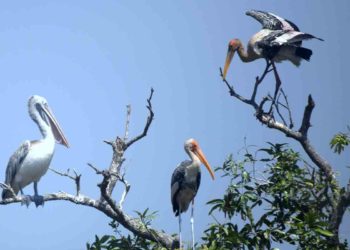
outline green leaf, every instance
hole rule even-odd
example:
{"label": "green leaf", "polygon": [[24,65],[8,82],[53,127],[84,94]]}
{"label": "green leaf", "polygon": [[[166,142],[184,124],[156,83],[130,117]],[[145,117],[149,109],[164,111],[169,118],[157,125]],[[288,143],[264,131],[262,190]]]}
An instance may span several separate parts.
{"label": "green leaf", "polygon": [[335,235],[331,232],[327,230],[319,228],[316,228],[315,231],[318,232],[318,233],[328,237],[331,237]]}

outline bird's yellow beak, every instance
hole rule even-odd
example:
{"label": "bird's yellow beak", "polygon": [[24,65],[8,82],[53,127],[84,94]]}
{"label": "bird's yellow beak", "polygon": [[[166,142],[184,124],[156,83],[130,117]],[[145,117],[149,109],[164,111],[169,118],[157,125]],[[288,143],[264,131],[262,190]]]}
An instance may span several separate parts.
{"label": "bird's yellow beak", "polygon": [[63,145],[67,147],[68,149],[69,145],[67,139],[66,139],[62,130],[56,119],[48,105],[47,105],[43,107],[43,110],[47,116],[50,123],[51,128],[54,135],[55,139],[58,143]]}
{"label": "bird's yellow beak", "polygon": [[198,146],[194,152],[198,157],[203,164],[204,164],[211,176],[214,181],[215,178],[214,173],[211,168],[202,151]]}
{"label": "bird's yellow beak", "polygon": [[235,49],[232,45],[229,45],[228,48],[228,50],[225,63],[223,73],[223,78],[226,79],[226,75],[229,67],[231,63],[233,57],[236,50]]}

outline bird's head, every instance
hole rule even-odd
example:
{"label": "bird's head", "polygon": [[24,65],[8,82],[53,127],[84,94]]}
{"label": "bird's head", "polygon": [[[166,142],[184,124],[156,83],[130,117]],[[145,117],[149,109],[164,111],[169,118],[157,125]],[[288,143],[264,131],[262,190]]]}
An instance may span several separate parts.
{"label": "bird's head", "polygon": [[233,57],[235,53],[242,45],[240,40],[238,39],[233,39],[229,42],[228,49],[226,59],[223,72],[223,78],[226,79],[226,75],[229,67],[231,63]]}
{"label": "bird's head", "polygon": [[63,132],[51,110],[46,99],[43,97],[36,95],[34,95],[29,98],[28,103],[28,107],[29,113],[32,119],[37,123],[39,118],[40,119],[50,128],[54,136],[57,143],[61,144],[69,148],[69,144],[63,133]]}
{"label": "bird's head", "polygon": [[194,153],[205,166],[210,174],[213,180],[215,179],[214,173],[211,168],[210,165],[206,159],[206,158],[201,149],[199,146],[198,142],[192,138],[186,141],[184,146],[186,151]]}

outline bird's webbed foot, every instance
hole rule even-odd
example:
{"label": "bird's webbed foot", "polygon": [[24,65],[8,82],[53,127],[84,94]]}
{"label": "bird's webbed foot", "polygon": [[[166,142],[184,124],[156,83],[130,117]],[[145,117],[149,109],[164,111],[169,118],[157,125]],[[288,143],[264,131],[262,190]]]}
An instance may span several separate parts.
{"label": "bird's webbed foot", "polygon": [[22,199],[21,203],[22,207],[24,205],[26,205],[27,209],[32,201],[32,197],[29,195],[23,195],[22,193],[21,197]]}
{"label": "bird's webbed foot", "polygon": [[41,206],[39,205],[44,206],[44,197],[40,195],[35,194],[35,195],[31,197],[31,201],[33,201],[35,203],[36,207]]}

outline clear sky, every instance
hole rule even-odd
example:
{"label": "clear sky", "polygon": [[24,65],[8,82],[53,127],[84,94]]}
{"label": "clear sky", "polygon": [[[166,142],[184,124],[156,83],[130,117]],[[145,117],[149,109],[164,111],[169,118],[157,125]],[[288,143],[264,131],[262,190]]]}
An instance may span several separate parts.
{"label": "clear sky", "polygon": [[[134,211],[148,208],[159,211],[154,226],[169,233],[177,233],[177,219],[173,216],[170,200],[170,177],[176,165],[187,157],[183,149],[183,142],[190,137],[197,138],[212,167],[220,166],[228,154],[238,152],[247,136],[247,143],[262,146],[267,142],[291,142],[287,138],[258,124],[251,109],[231,98],[219,75],[219,67],[223,67],[229,39],[239,38],[245,43],[260,28],[260,24],[244,14],[246,10],[253,9],[269,11],[295,22],[301,30],[323,38],[326,42],[314,41],[305,42],[305,47],[312,48],[314,53],[310,62],[303,62],[299,69],[287,62],[277,65],[293,111],[295,122],[298,128],[308,94],[312,93],[316,104],[312,119],[310,138],[317,149],[335,166],[343,185],[349,179],[349,170],[345,167],[350,164],[349,148],[341,157],[329,151],[329,141],[335,133],[345,130],[350,121],[348,94],[350,90],[348,77],[350,2],[346,0],[280,1],[116,1],[58,1],[21,1],[3,2],[0,9],[0,103],[2,118],[0,133],[0,151],[1,179],[3,179],[9,157],[25,139],[37,139],[42,135],[28,116],[27,101],[32,94],[45,96],[72,146],[68,149],[57,145],[51,167],[63,171],[72,167],[82,174],[82,192],[92,197],[99,197],[99,191],[96,185],[100,180],[85,163],[90,162],[101,169],[108,167],[111,160],[111,149],[101,141],[112,139],[124,133],[125,105],[132,104],[130,136],[138,134],[143,128],[146,116],[145,101],[152,86],[155,90],[153,103],[155,118],[148,136],[127,151],[125,165],[131,189],[124,206],[126,212],[135,216]],[[1,207],[0,242],[1,249],[85,249],[85,243],[94,239],[94,235],[110,234],[109,219],[98,211],[62,201],[46,203],[44,207],[37,208],[33,205],[28,209],[17,204]],[[197,238],[212,220],[208,215],[209,207],[204,204],[209,200],[221,196],[227,183],[219,178],[213,182],[203,168],[201,187],[196,199]],[[235,56],[228,78],[242,94],[250,93],[256,75],[263,71],[264,61],[244,64]],[[74,193],[74,184],[69,180],[49,172],[39,182],[39,193],[44,194],[61,190]],[[184,239],[190,240],[189,212],[183,217]],[[348,215],[341,228],[343,237],[350,234]],[[31,184],[24,191],[30,195],[34,192]],[[264,95],[273,81],[267,79]]]}

